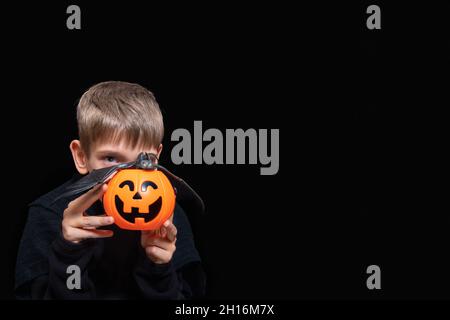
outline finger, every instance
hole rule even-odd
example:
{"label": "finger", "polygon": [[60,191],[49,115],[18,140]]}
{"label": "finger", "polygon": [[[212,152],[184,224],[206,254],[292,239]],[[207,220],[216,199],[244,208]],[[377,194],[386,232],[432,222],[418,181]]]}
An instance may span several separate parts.
{"label": "finger", "polygon": [[167,234],[167,230],[166,227],[163,226],[165,225],[161,226],[160,231],[160,236],[163,238],[165,238]]}
{"label": "finger", "polygon": [[84,228],[95,228],[110,225],[114,223],[114,218],[109,216],[81,216],[77,221],[75,227]]}
{"label": "finger", "polygon": [[166,263],[170,261],[172,257],[172,253],[155,246],[150,246],[145,249],[147,255],[150,259],[156,263],[160,264],[162,263]]}
{"label": "finger", "polygon": [[69,208],[71,213],[73,213],[78,214],[83,212],[93,205],[95,202],[101,198],[107,189],[107,184],[103,184],[93,188],[93,189],[86,193],[69,203]]}
{"label": "finger", "polygon": [[110,215],[104,214],[98,214],[92,215],[94,214],[89,214],[85,211],[84,213],[83,211],[83,216],[88,216],[103,217],[107,217]]}
{"label": "finger", "polygon": [[142,245],[143,247],[154,246],[158,246],[164,249],[168,248],[166,247],[168,246],[162,245],[161,246],[161,242],[160,244],[161,238],[159,237],[148,237],[144,239],[143,238]]}
{"label": "finger", "polygon": [[146,240],[149,238],[155,237],[155,230],[144,230],[142,231],[141,232],[141,246],[144,247],[145,247]]}
{"label": "finger", "polygon": [[110,237],[114,234],[112,230],[86,230],[78,228],[71,228],[69,233],[66,234],[65,238],[70,241],[81,241],[86,239],[95,238],[103,238]]}
{"label": "finger", "polygon": [[166,237],[167,235],[167,225],[168,227],[171,222],[170,219],[166,220],[160,228],[159,230],[160,232],[160,236],[162,237]]}
{"label": "finger", "polygon": [[155,246],[167,251],[175,251],[175,246],[174,242],[172,242],[164,238],[154,237],[150,238],[148,238],[145,240],[144,247],[148,247]]}
{"label": "finger", "polygon": [[111,230],[86,230],[78,229],[81,231],[86,232],[86,239],[93,238],[105,238],[113,236],[114,232]]}
{"label": "finger", "polygon": [[173,242],[176,238],[177,234],[177,229],[173,223],[172,222],[166,227],[167,233],[167,238],[171,241]]}

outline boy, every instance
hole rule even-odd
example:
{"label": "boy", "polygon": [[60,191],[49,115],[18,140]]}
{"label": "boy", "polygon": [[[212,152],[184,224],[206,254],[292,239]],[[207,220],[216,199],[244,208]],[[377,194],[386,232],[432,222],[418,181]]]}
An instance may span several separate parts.
{"label": "boy", "polygon": [[[78,180],[78,176],[33,202],[30,206],[28,218],[19,249],[16,268],[16,294],[17,298],[40,299],[124,299],[137,298],[160,299],[187,299],[204,295],[205,278],[188,220],[182,208],[177,204],[172,219],[167,220],[159,230],[141,232],[122,230],[115,226],[113,218],[105,215],[100,200],[108,187],[105,183],[76,198],[55,200],[68,186]],[[77,108],[79,139],[71,142],[70,147],[76,168],[82,176],[93,170],[135,160],[141,151],[160,155],[162,149],[163,121],[160,109],[152,93],[137,84],[111,81],[95,85],[82,95]],[[72,276],[80,275],[79,284]]]}

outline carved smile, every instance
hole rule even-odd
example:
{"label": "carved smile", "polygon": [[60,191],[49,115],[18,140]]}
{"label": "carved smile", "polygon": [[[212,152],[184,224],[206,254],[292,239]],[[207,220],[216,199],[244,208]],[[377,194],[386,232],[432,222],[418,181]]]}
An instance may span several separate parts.
{"label": "carved smile", "polygon": [[115,205],[118,212],[122,218],[131,223],[135,223],[135,219],[139,218],[143,219],[146,223],[151,221],[157,216],[161,209],[162,203],[162,198],[161,196],[154,202],[148,206],[148,212],[139,212],[139,207],[131,207],[131,212],[124,212],[123,207],[124,209],[124,202],[120,199],[118,195],[115,195]]}

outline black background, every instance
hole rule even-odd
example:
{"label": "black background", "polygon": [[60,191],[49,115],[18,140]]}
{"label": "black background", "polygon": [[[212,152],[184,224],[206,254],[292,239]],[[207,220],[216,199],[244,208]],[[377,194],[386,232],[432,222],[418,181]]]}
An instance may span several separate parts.
{"label": "black background", "polygon": [[[446,197],[443,158],[448,145],[444,141],[445,112],[448,107],[448,6],[429,3],[339,2],[289,5],[277,2],[231,3],[227,1],[210,3],[130,2],[71,2],[20,4],[4,8],[2,18],[2,98],[2,159],[4,171],[2,253],[0,298],[13,299],[14,267],[18,245],[25,222],[28,203],[67,180],[75,172],[68,146],[77,136],[75,116],[76,101],[86,89],[100,81],[119,80],[139,83],[154,92],[163,111],[166,129],[162,162],[196,188],[206,202],[206,217],[190,217],[208,276],[208,298],[343,299],[374,298],[450,298],[449,219]],[[192,165],[176,166],[170,163],[171,133],[175,128],[187,128],[193,134],[193,120],[203,120],[203,128],[280,129],[280,170],[276,176],[259,176],[259,165]],[[382,274],[382,290],[369,291],[366,286],[366,267],[372,264],[380,265]],[[66,9],[69,4],[81,5],[82,29],[70,31],[66,27]],[[379,4],[382,14],[382,30],[368,30],[366,9],[369,4]]]}

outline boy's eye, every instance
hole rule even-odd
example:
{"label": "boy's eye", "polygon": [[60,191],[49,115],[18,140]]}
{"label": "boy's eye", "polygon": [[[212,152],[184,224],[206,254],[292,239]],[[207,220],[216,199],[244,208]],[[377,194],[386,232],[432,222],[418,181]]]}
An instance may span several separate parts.
{"label": "boy's eye", "polygon": [[111,156],[107,156],[106,158],[105,156],[105,160],[108,162],[117,162],[117,159],[116,158]]}

